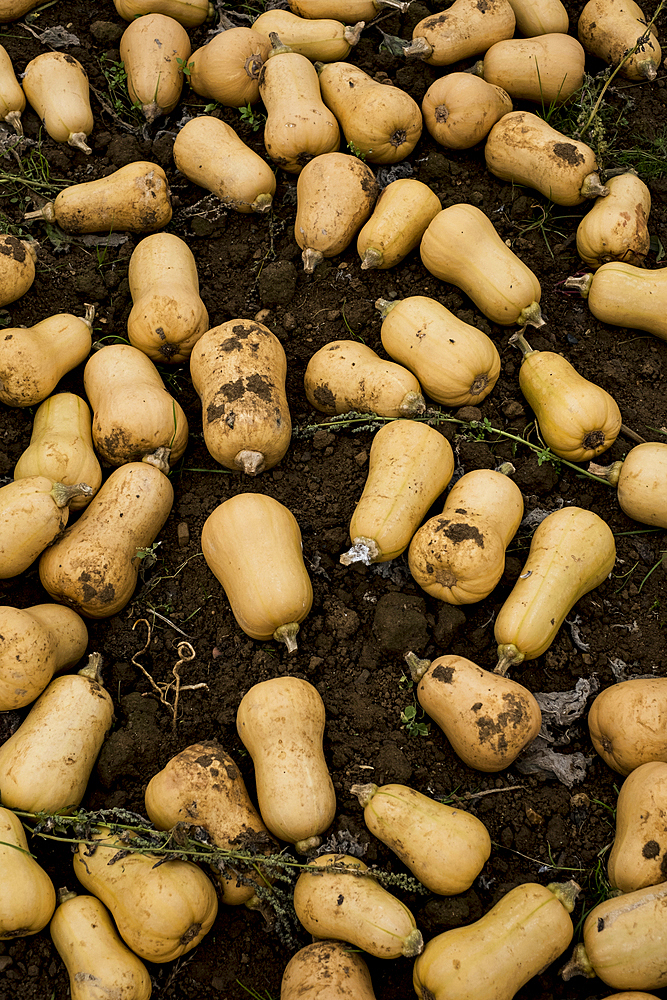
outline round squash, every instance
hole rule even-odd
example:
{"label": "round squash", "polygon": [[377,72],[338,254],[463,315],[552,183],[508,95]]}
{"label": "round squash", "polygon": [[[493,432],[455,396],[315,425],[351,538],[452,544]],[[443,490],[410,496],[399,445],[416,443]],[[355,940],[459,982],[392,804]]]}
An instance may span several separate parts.
{"label": "round squash", "polygon": [[667,728],[665,724],[667,709],[667,677],[630,679],[610,686],[599,693],[590,708],[588,715],[588,724],[592,743],[596,751],[611,768],[623,775],[627,775],[643,764],[654,761],[667,763]]}
{"label": "round squash", "polygon": [[[25,94],[16,77],[11,59],[4,46],[0,45],[0,118],[12,126],[18,135],[23,135],[23,126],[21,120],[21,114],[25,108],[26,104]],[[3,20],[0,14],[0,23]]]}
{"label": "round squash", "polygon": [[380,193],[372,214],[359,233],[357,240],[357,251],[361,259],[361,269],[386,269],[397,264],[418,245],[428,225],[441,209],[440,200],[428,186],[413,178],[399,178],[386,186]]}
{"label": "round squash", "polygon": [[281,1000],[376,1000],[367,964],[361,955],[351,950],[348,944],[335,941],[317,941],[299,950],[290,960],[284,971],[281,984]]}
{"label": "round squash", "polygon": [[[607,0],[589,0],[582,10],[578,22],[578,37],[587,52],[616,67],[625,57],[627,52],[635,47],[639,39],[645,37],[647,18],[640,7],[632,0],[622,0],[614,2]],[[622,65],[620,75],[631,80],[655,80],[662,56],[654,25],[650,30],[648,37]]]}
{"label": "round squash", "polygon": [[38,933],[47,925],[54,911],[56,903],[55,889],[49,877],[30,853],[24,830],[19,818],[8,808],[0,807],[0,874],[3,890],[0,896],[0,940],[10,940]]}
{"label": "round squash", "polygon": [[667,443],[659,442],[646,442],[631,449],[623,462],[614,462],[611,466],[605,467],[590,463],[588,471],[605,479],[617,488],[617,495],[620,506],[629,517],[639,522],[659,527],[667,528],[667,500],[664,489],[664,484],[667,479]]}
{"label": "round squash", "polygon": [[217,34],[208,42],[193,53],[189,63],[189,83],[196,94],[230,107],[240,107],[256,103],[259,99],[259,78],[262,67],[271,49],[270,41],[266,35],[247,27],[234,27]]}
{"label": "round squash", "polygon": [[580,43],[570,35],[550,32],[526,39],[516,38],[497,42],[485,53],[482,66],[484,80],[505,90],[512,99],[525,99],[539,103],[547,110],[551,105],[562,103],[571,97],[583,85],[585,68],[585,53]]}
{"label": "round squash", "polygon": [[120,57],[126,71],[128,92],[132,104],[140,106],[145,118],[150,122],[160,115],[166,115],[175,108],[180,98],[184,76],[184,70],[191,53],[190,40],[184,27],[175,18],[159,13],[151,13],[135,18],[126,29],[120,40]]}
{"label": "round squash", "polygon": [[617,802],[615,838],[607,862],[607,868],[610,884],[625,893],[663,882],[667,874],[667,762],[648,762],[633,770],[623,783]]}
{"label": "round squash", "polygon": [[610,194],[606,197],[595,201],[592,207],[579,224],[576,236],[577,251],[584,262],[594,269],[607,262],[616,260],[640,266],[650,248],[650,238],[648,230],[648,218],[651,206],[650,190],[639,177],[631,171],[609,178],[606,184]]}
{"label": "round squash", "polygon": [[317,689],[308,682],[297,677],[281,676],[254,685],[243,697],[238,707],[236,723],[239,737],[253,759],[260,812],[264,823],[275,836],[294,845],[297,851],[304,852],[321,844],[320,836],[333,821],[336,808],[335,794],[322,747],[325,722],[325,708]]}
{"label": "round squash", "polygon": [[41,53],[29,62],[25,69],[22,84],[26,98],[41,120],[51,138],[58,142],[67,143],[89,155],[92,151],[85,141],[94,128],[94,122],[90,102],[88,78],[84,67],[71,55],[56,50]]}
{"label": "round squash", "polygon": [[485,138],[495,123],[504,115],[513,110],[512,100],[506,90],[467,72],[445,74],[433,82],[424,96],[422,103],[422,111],[427,129],[435,141],[446,148],[457,149],[469,149]]}
{"label": "round squash", "polygon": [[295,651],[299,624],[309,613],[313,598],[312,585],[303,561],[301,535],[297,521],[286,507],[269,496],[252,493],[241,493],[221,503],[207,519],[202,530],[201,543],[205,560],[224,590],[236,621],[246,634],[257,640],[285,642],[289,652]]}
{"label": "round squash", "polygon": [[[37,257],[33,244],[10,234],[1,234],[0,239],[0,308],[15,301],[27,292],[33,284],[35,276],[35,262]],[[0,376],[0,389],[3,381]]]}
{"label": "round squash", "polygon": [[456,0],[449,8],[420,20],[413,29],[412,42],[404,51],[406,57],[416,56],[432,66],[447,66],[485,51],[495,42],[513,36],[516,22],[513,10],[508,0],[484,0],[483,4],[475,0]]}

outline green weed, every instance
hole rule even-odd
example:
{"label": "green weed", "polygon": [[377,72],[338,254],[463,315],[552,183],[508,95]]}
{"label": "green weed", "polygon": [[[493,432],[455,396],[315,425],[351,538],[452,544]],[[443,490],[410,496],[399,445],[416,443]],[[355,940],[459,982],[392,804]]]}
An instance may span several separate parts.
{"label": "green weed", "polygon": [[347,143],[347,147],[351,155],[356,157],[365,162],[366,160],[366,154],[351,140]]}
{"label": "green weed", "polygon": [[261,128],[266,120],[266,115],[253,109],[249,102],[246,106],[238,108],[242,122],[246,124],[256,132]]}
{"label": "green weed", "polygon": [[430,723],[419,722],[417,717],[419,713],[423,716],[423,711],[417,707],[416,700],[413,703],[406,706],[401,712],[402,727],[410,737],[419,736],[425,737],[429,735],[430,729]]}
{"label": "green weed", "polygon": [[107,83],[108,94],[110,101],[110,109],[120,121],[124,125],[133,130],[144,123],[144,119],[140,104],[131,102],[127,85],[127,75],[123,62],[111,60],[104,54],[100,58],[100,67]]}

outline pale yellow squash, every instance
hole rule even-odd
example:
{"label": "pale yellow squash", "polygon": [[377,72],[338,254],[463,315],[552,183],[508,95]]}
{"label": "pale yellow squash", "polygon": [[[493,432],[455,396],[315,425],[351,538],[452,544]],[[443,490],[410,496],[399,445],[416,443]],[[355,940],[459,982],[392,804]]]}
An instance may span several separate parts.
{"label": "pale yellow squash", "polygon": [[34,406],[47,398],[63,376],[83,361],[90,353],[92,342],[91,330],[94,311],[90,306],[85,317],[77,317],[70,314],[58,314],[50,316],[31,327],[4,328],[0,334],[0,401],[10,406],[23,407]]}
{"label": "pale yellow squash", "polygon": [[590,311],[600,321],[611,325],[646,331],[667,341],[667,267],[649,270],[627,263],[615,261],[601,265],[595,273],[579,278],[568,278],[563,287],[578,289],[583,297],[587,298]]}
{"label": "pale yellow squash", "polygon": [[35,8],[40,2],[40,0],[4,0],[0,9],[0,23],[7,23],[18,19]]}
{"label": "pale yellow squash", "polygon": [[284,970],[281,985],[280,1000],[326,1000],[327,993],[338,1000],[376,1000],[368,967],[362,956],[345,943],[336,941],[317,941],[300,949],[290,960]]}
{"label": "pale yellow squash", "polygon": [[[35,274],[35,263],[37,256],[33,244],[10,234],[0,234],[0,308],[18,299],[28,291],[34,282]],[[2,384],[0,375],[0,388]],[[3,341],[5,331],[3,329]]]}
{"label": "pale yellow squash", "polygon": [[616,462],[607,468],[590,463],[588,471],[605,479],[617,488],[617,495],[620,506],[627,515],[636,521],[658,527],[667,527],[667,498],[664,487],[667,480],[667,443],[659,442],[646,442],[633,448],[622,462]]}
{"label": "pale yellow squash", "polygon": [[136,17],[151,13],[160,13],[173,18],[187,28],[197,27],[215,16],[215,12],[210,0],[114,0],[114,5],[118,14],[126,21],[133,21]]}
{"label": "pale yellow squash", "polygon": [[484,55],[482,70],[484,80],[504,89],[512,99],[526,99],[540,104],[546,108],[565,101],[581,88],[584,79],[585,63],[585,52],[580,43],[570,35],[556,32],[543,34],[526,39],[519,38],[503,40],[492,45]]}
{"label": "pale yellow squash", "polygon": [[400,178],[389,183],[380,193],[372,214],[359,233],[357,240],[357,251],[361,259],[361,269],[385,269],[395,266],[418,245],[428,225],[442,208],[440,200],[427,185],[413,178]]}
{"label": "pale yellow squash", "polygon": [[[23,135],[23,126],[21,120],[21,114],[26,105],[25,94],[16,77],[11,59],[4,46],[0,45],[0,118],[12,126],[17,134]],[[0,23],[2,18],[0,13]]]}
{"label": "pale yellow squash", "polygon": [[403,51],[405,56],[417,56],[432,66],[447,66],[485,51],[495,42],[513,36],[516,22],[514,12],[508,0],[485,0],[484,4],[476,0],[457,0],[445,10],[431,15],[419,21],[413,29],[411,45]]}
{"label": "pale yellow squash", "polygon": [[150,13],[132,20],[120,39],[120,57],[126,73],[129,98],[133,105],[139,105],[148,122],[154,121],[156,117],[167,114],[175,108],[180,98],[184,77],[184,71],[191,53],[190,39],[184,27],[174,18],[161,13]]}
{"label": "pale yellow squash", "polygon": [[351,24],[361,20],[369,21],[377,15],[379,11],[389,7],[403,11],[407,9],[407,4],[396,2],[383,2],[383,0],[290,0],[289,6],[293,13],[305,18],[334,18],[343,22]]}
{"label": "pale yellow squash", "polygon": [[234,27],[217,34],[206,44],[194,51],[188,64],[190,85],[195,93],[229,107],[240,107],[256,103],[259,99],[259,78],[261,69],[269,54],[271,47],[268,37],[262,33],[246,27]]}
{"label": "pale yellow squash", "polygon": [[619,261],[640,266],[650,248],[650,238],[648,230],[648,219],[651,207],[650,191],[644,182],[632,171],[609,178],[606,183],[610,195],[602,199],[597,199],[577,227],[576,239],[577,251],[584,263],[594,268],[611,261]]}
{"label": "pale yellow squash", "polygon": [[93,129],[94,123],[90,100],[88,77],[84,68],[76,59],[67,53],[56,51],[42,52],[29,62],[25,69],[22,84],[26,98],[41,120],[48,133],[56,142],[67,143],[89,155],[92,151],[85,141]]}
{"label": "pale yellow squash", "polygon": [[485,138],[490,130],[501,117],[513,110],[512,100],[506,90],[468,72],[448,73],[433,82],[424,95],[422,109],[425,124],[432,137],[442,146],[453,149],[469,149]]}
{"label": "pale yellow squash", "polygon": [[624,60],[619,74],[629,80],[655,80],[662,56],[655,26],[651,28],[646,38],[629,58],[625,58],[628,51],[633,49],[647,34],[646,24],[648,19],[640,7],[632,0],[589,0],[581,12],[578,23],[578,38],[587,51],[615,67]]}
{"label": "pale yellow squash", "polygon": [[312,61],[331,62],[347,59],[353,45],[357,44],[360,33],[364,26],[363,21],[353,26],[347,26],[340,21],[329,18],[306,18],[283,9],[267,9],[253,23],[253,30],[260,32],[267,36],[271,32],[277,33],[284,44],[293,51],[302,54]]}
{"label": "pale yellow squash", "polygon": [[48,924],[56,905],[55,889],[49,877],[31,854],[20,818],[7,808],[0,807],[0,874],[3,890],[0,894],[0,941],[7,941],[39,933]]}
{"label": "pale yellow squash", "polygon": [[624,776],[643,764],[654,761],[667,763],[667,742],[665,738],[665,715],[667,711],[667,678],[661,677],[632,679],[612,685],[599,693],[590,708],[587,719],[592,743],[596,751],[611,768]]}
{"label": "pale yellow squash", "polygon": [[509,0],[515,14],[517,32],[528,37],[532,37],[554,32],[567,33],[569,28],[569,19],[566,9],[560,0]]}
{"label": "pale yellow squash", "polygon": [[607,870],[610,884],[625,893],[663,882],[667,873],[667,762],[648,762],[633,770],[623,783],[617,800],[615,837],[607,861]]}

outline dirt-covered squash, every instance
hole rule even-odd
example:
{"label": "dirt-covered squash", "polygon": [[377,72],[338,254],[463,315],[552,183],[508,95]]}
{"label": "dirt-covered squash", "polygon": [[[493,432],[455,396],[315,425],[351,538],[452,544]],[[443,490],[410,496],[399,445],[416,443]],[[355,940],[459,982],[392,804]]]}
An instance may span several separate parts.
{"label": "dirt-covered squash", "polygon": [[665,737],[665,719],[667,712],[667,678],[663,677],[632,678],[607,687],[597,695],[590,708],[587,720],[592,743],[596,751],[611,768],[624,776],[643,764],[655,761],[667,763],[667,741]]}
{"label": "dirt-covered squash", "polygon": [[[587,52],[615,67],[623,61],[619,74],[629,80],[655,80],[662,56],[655,25],[647,32],[646,24],[648,19],[639,5],[632,0],[589,0],[581,11],[578,22],[578,37]],[[626,59],[626,54],[636,46],[636,51]],[[645,39],[638,45],[639,39]]]}
{"label": "dirt-covered squash", "polygon": [[605,198],[597,199],[577,227],[576,242],[578,255],[589,266],[595,268],[614,260],[641,266],[650,248],[650,238],[648,228],[648,219],[651,207],[651,198],[649,188],[634,172],[627,172],[609,178],[606,183],[609,193]]}
{"label": "dirt-covered squash", "polygon": [[483,4],[475,0],[456,0],[448,9],[430,15],[417,23],[413,29],[411,45],[403,51],[405,56],[418,56],[431,66],[447,66],[486,51],[493,44],[499,40],[513,37],[516,21],[512,7],[508,0],[484,0]]}
{"label": "dirt-covered squash", "polygon": [[326,1000],[327,995],[344,1000],[376,1000],[368,967],[363,957],[342,941],[317,941],[300,949],[290,960],[284,970],[281,985],[281,1000]]}
{"label": "dirt-covered squash", "polygon": [[1,234],[0,239],[0,308],[15,301],[27,292],[33,284],[35,276],[35,262],[38,256],[32,243],[11,234]]}
{"label": "dirt-covered squash", "polygon": [[94,309],[88,308],[85,317],[79,317],[69,314],[57,314],[50,316],[30,327],[4,328],[0,334],[0,401],[10,406],[24,407],[33,406],[46,400],[63,376],[83,361],[90,353],[92,342],[91,332]]}
{"label": "dirt-covered squash", "polygon": [[241,107],[259,102],[259,74],[271,49],[270,40],[263,33],[247,27],[234,27],[218,33],[208,42],[193,52],[188,64],[188,79],[193,91],[199,95],[229,107]]}
{"label": "dirt-covered squash", "polygon": [[607,868],[610,884],[625,893],[663,882],[667,873],[667,763],[654,761],[639,766],[628,775],[622,786],[617,800],[615,837],[607,861]]}

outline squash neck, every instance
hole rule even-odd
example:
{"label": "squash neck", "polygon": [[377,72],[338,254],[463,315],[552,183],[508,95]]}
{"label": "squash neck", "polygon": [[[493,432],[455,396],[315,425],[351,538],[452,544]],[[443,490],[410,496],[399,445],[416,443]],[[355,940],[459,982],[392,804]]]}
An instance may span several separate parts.
{"label": "squash neck", "polygon": [[600,478],[604,479],[613,486],[617,486],[619,481],[621,469],[624,463],[621,461],[617,461],[608,466],[604,466],[590,462],[587,471],[591,474]]}

